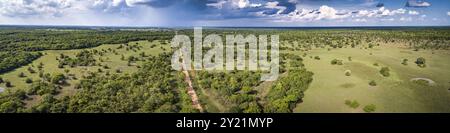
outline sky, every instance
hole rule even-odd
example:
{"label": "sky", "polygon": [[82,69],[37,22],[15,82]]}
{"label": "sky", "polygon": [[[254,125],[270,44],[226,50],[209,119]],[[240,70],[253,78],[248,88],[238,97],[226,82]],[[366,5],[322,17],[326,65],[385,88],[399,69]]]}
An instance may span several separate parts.
{"label": "sky", "polygon": [[329,26],[450,26],[450,0],[0,0],[0,25],[64,25],[87,26],[128,26],[173,27],[208,26],[263,27],[306,27]]}

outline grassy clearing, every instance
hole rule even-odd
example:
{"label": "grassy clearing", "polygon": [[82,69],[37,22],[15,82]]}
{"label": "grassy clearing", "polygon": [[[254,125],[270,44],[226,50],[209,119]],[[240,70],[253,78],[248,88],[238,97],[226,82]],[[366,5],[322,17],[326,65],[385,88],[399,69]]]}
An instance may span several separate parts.
{"label": "grassy clearing", "polygon": [[[118,49],[116,48],[120,45],[114,44],[107,44],[99,46],[94,48],[89,48],[85,50],[93,50],[95,49],[100,51],[102,50],[113,49],[117,51],[117,55],[111,52],[107,52],[102,56],[95,55],[96,62],[103,64],[100,66],[78,66],[73,68],[66,66],[63,68],[58,68],[58,60],[55,59],[62,54],[70,57],[74,57],[77,53],[81,51],[80,49],[74,50],[52,50],[42,51],[44,55],[27,66],[23,66],[7,73],[0,75],[4,80],[8,80],[12,83],[13,87],[5,87],[5,84],[0,84],[0,87],[11,89],[24,89],[29,88],[30,84],[25,83],[26,79],[30,78],[34,81],[39,80],[38,67],[37,69],[38,64],[43,63],[44,65],[42,70],[46,73],[54,74],[57,73],[69,74],[73,75],[78,79],[72,79],[68,80],[68,85],[64,86],[60,93],[57,95],[58,97],[70,95],[75,93],[74,85],[79,82],[82,76],[87,74],[90,72],[96,72],[100,69],[102,69],[104,75],[108,70],[110,74],[116,73],[116,69],[120,69],[124,73],[130,73],[136,71],[136,67],[142,64],[142,61],[139,61],[129,66],[127,60],[121,60],[122,55],[126,58],[132,55],[132,56],[139,57],[141,52],[145,52],[146,55],[157,55],[165,51],[162,49],[170,50],[170,46],[168,44],[164,45],[160,45],[159,41],[150,42],[146,41],[129,42],[128,45],[138,45],[143,47],[139,50],[133,51],[124,49],[126,48]],[[36,73],[31,73],[27,70],[30,67],[36,71]],[[25,77],[21,77],[17,76],[21,73],[25,73]],[[109,69],[106,69],[101,66],[108,65]],[[29,101],[26,103],[33,103],[36,101]],[[67,68],[68,73],[64,72]],[[99,61],[101,57],[103,62]],[[150,47],[155,44],[155,47]],[[38,98],[32,98],[35,99],[40,99]]]}
{"label": "grassy clearing", "polygon": [[[449,112],[450,94],[448,90],[450,87],[450,59],[450,51],[434,51],[428,50],[414,51],[406,49],[387,47],[378,47],[373,49],[346,48],[329,50],[325,49],[314,49],[307,52],[309,56],[320,56],[321,60],[316,60],[308,58],[304,58],[304,62],[308,70],[314,72],[313,82],[308,90],[306,91],[303,103],[299,103],[294,112],[364,112],[361,105],[359,108],[350,108],[343,103],[348,99],[354,99],[364,106],[371,104],[376,105],[376,112]],[[431,86],[423,86],[410,81],[414,78],[426,78],[435,81],[437,85]],[[427,61],[427,67],[423,68],[418,67],[414,62],[419,57],[424,57]],[[382,67],[390,67],[390,77],[384,77],[379,72]],[[343,65],[331,65],[330,61],[337,58],[343,60]],[[372,80],[376,81],[377,86],[371,86],[367,83]],[[351,70],[351,76],[345,76],[345,70]],[[401,64],[404,59],[409,59],[408,65]],[[295,51],[294,53],[300,55],[304,53]],[[350,56],[352,57],[352,61],[346,60]],[[374,63],[380,64],[374,67]]]}

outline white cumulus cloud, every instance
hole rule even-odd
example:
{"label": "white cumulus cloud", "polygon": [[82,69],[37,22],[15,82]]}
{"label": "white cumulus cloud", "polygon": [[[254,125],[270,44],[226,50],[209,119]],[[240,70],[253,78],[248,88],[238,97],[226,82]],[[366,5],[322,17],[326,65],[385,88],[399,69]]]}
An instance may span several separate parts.
{"label": "white cumulus cloud", "polygon": [[278,9],[277,13],[275,14],[279,14],[285,10],[286,10],[286,7],[277,5],[280,3],[276,1],[273,2],[267,2],[265,7],[271,9]]}
{"label": "white cumulus cloud", "polygon": [[37,16],[47,16],[54,17],[62,15],[64,13],[65,9],[70,8],[75,0],[36,0],[32,1],[28,0],[0,0],[0,15],[12,17],[16,17]]}
{"label": "white cumulus cloud", "polygon": [[319,12],[320,12],[316,19],[316,20],[327,19],[339,19],[349,17],[349,14],[343,13],[338,14],[338,11],[331,7],[324,5],[319,8]]}
{"label": "white cumulus cloud", "polygon": [[402,17],[398,20],[403,21],[412,21],[412,18],[410,17]]}
{"label": "white cumulus cloud", "polygon": [[419,12],[418,11],[410,10],[408,13],[408,14],[413,15],[419,15]]}

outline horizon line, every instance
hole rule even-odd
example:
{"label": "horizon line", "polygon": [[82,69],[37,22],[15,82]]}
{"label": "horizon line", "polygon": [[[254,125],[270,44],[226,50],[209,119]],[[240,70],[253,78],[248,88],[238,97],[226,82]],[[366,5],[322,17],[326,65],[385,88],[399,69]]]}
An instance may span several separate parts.
{"label": "horizon line", "polygon": [[169,28],[173,29],[182,28],[203,27],[208,28],[366,28],[387,27],[450,27],[450,25],[383,25],[379,26],[375,25],[366,25],[360,26],[362,25],[346,26],[295,26],[126,26],[128,25],[120,26],[116,26],[110,25],[112,26],[102,25],[51,25],[38,25],[8,24],[0,24],[0,27],[12,27],[16,26],[21,27],[99,27],[120,28]]}

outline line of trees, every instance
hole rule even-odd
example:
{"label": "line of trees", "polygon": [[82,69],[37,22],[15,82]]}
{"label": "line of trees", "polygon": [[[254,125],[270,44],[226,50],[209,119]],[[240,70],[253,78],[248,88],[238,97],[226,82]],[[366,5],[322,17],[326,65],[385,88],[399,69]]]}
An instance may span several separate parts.
{"label": "line of trees", "polygon": [[127,43],[132,41],[149,40],[170,40],[173,36],[174,32],[168,31],[137,31],[129,32],[131,31],[111,30],[75,30],[67,31],[63,30],[55,31],[40,30],[20,29],[2,29],[0,32],[0,51],[31,51],[54,50],[62,50],[75,49],[88,48],[98,46],[102,44],[118,44]]}
{"label": "line of trees", "polygon": [[3,73],[13,70],[21,66],[26,65],[30,63],[34,60],[42,56],[42,53],[38,52],[32,52],[14,51],[10,51],[6,52],[0,52],[0,74]]}
{"label": "line of trees", "polygon": [[298,69],[296,70],[289,70],[288,75],[279,79],[275,82],[266,98],[267,103],[264,108],[264,112],[271,113],[288,113],[292,112],[295,107],[297,103],[301,102],[305,92],[309,86],[313,79],[313,73],[308,71],[305,69]]}

